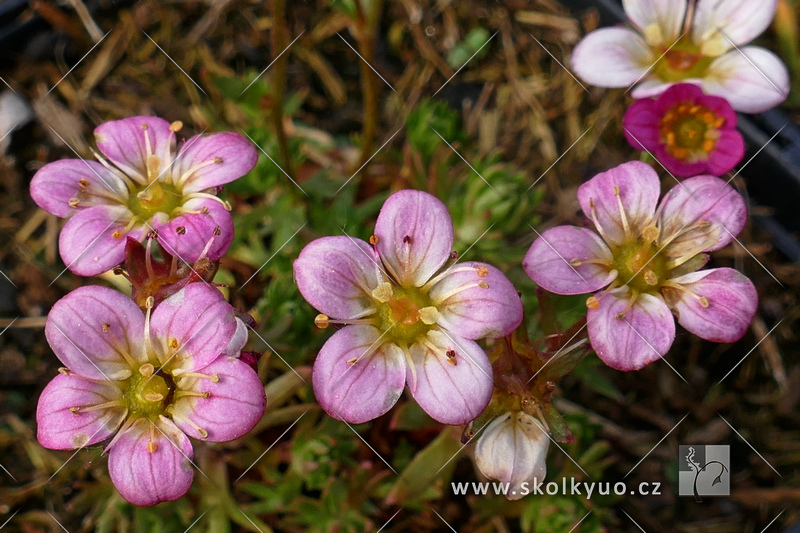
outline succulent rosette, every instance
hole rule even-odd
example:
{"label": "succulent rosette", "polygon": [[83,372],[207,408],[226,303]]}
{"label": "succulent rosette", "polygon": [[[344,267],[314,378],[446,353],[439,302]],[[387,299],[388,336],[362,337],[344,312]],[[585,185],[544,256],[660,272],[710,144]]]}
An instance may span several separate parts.
{"label": "succulent rosette", "polygon": [[256,372],[238,357],[247,340],[246,329],[217,289],[200,282],[191,284],[144,313],[133,300],[114,290],[97,286],[80,287],[54,304],[44,328],[48,343],[65,366],[41,393],[37,409],[38,441],[50,449],[75,449],[107,441],[109,474],[115,486],[128,501],[141,506],[179,498],[189,489],[193,478],[191,438],[213,442],[229,441],[245,434],[258,422],[267,406],[264,390]]}
{"label": "succulent rosette", "polygon": [[452,264],[453,224],[444,203],[422,191],[404,190],[391,195],[381,209],[370,244],[347,236],[324,237],[307,244],[294,264],[295,277],[302,296],[323,314],[317,317],[317,325],[344,324],[320,350],[313,367],[313,388],[319,404],[333,417],[353,423],[367,422],[387,412],[398,400],[407,384],[416,402],[433,418],[445,424],[461,424],[476,418],[489,403],[493,387],[492,368],[484,351],[474,340],[505,335],[514,330],[522,320],[522,302],[510,281],[497,268],[477,261]]}
{"label": "succulent rosette", "polygon": [[578,198],[582,211],[593,222],[596,232],[584,227],[560,226],[545,231],[533,244],[524,258],[523,268],[534,281],[546,290],[559,294],[596,293],[587,300],[587,330],[592,347],[607,365],[620,370],[637,370],[665,355],[675,339],[675,322],[671,310],[684,328],[704,339],[716,342],[734,342],[744,335],[754,317],[758,302],[756,290],[751,281],[734,268],[701,269],[709,259],[708,253],[730,244],[744,227],[747,217],[746,204],[741,195],[720,178],[708,175],[690,178],[673,187],[659,202],[660,184],[656,171],[642,162],[629,162],[597,175],[578,189]]}
{"label": "succulent rosette", "polygon": [[61,160],[44,165],[32,179],[30,191],[35,202],[49,213],[68,219],[60,235],[59,250],[64,263],[76,274],[88,276],[102,273],[120,264],[125,257],[126,235],[142,241],[149,232],[157,232],[160,241],[170,253],[189,263],[196,261],[204,252],[211,257],[220,257],[227,251],[233,239],[233,224],[228,204],[215,195],[221,186],[244,175],[254,167],[258,153],[251,143],[236,133],[228,132],[193,136],[177,148],[176,133],[183,125],[179,122],[170,123],[158,117],[139,116],[103,123],[93,131],[100,154],[97,162],[78,159]]}
{"label": "succulent rosette", "polygon": [[786,99],[789,88],[788,71],[780,59],[769,50],[747,44],[765,31],[775,16],[778,0],[754,1],[750,0],[623,0],[624,10],[633,28],[616,27],[598,29],[587,34],[574,50],[571,65],[576,74],[588,83],[603,87],[634,87],[632,93],[636,99],[658,95],[675,83],[686,82],[701,86],[704,92],[726,98],[737,111],[755,113],[770,109]]}

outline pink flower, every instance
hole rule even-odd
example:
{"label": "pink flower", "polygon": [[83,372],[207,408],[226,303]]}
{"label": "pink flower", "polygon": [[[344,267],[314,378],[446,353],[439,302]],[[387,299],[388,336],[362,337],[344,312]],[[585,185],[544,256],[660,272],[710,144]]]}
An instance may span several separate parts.
{"label": "pink flower", "polygon": [[257,159],[257,150],[240,135],[229,132],[194,136],[181,145],[176,155],[176,133],[182,126],[181,122],[169,123],[157,117],[132,117],[102,124],[94,132],[98,148],[110,163],[98,155],[99,162],[79,160],[62,160],[47,164],[38,171],[31,181],[31,194],[35,202],[45,210],[60,217],[69,218],[60,235],[59,246],[62,259],[74,273],[87,276],[99,274],[121,263],[125,255],[126,234],[140,241],[150,230],[157,231],[161,242],[170,253],[190,263],[197,260],[212,237],[216,237],[208,255],[220,257],[232,243],[233,227],[228,205],[215,195],[219,187],[244,175],[254,167]]}
{"label": "pink flower", "polygon": [[598,355],[607,365],[620,370],[636,370],[663,356],[669,349],[675,337],[675,326],[670,308],[684,328],[704,339],[716,342],[734,342],[746,332],[757,308],[757,294],[752,282],[732,268],[701,269],[709,259],[706,253],[727,246],[743,228],[748,216],[744,199],[722,179],[707,175],[693,177],[672,188],[658,204],[660,189],[658,177],[652,168],[642,162],[629,162],[597,175],[579,188],[578,197],[583,213],[592,220],[597,232],[573,226],[559,226],[546,231],[533,243],[523,262],[524,269],[535,282],[545,289],[558,294],[579,294],[599,291],[587,300],[587,325],[590,342]]}
{"label": "pink flower", "polygon": [[80,287],[56,303],[48,316],[45,331],[48,343],[65,366],[41,393],[37,410],[38,441],[50,449],[76,449],[112,438],[105,449],[109,454],[109,472],[114,485],[128,501],[141,506],[176,499],[186,493],[193,479],[191,437],[212,442],[230,441],[247,433],[262,416],[266,405],[264,389],[256,373],[237,357],[248,338],[219,291],[202,283],[193,283],[161,303],[155,311],[143,313],[129,297],[110,289],[97,286]]}
{"label": "pink flower", "polygon": [[499,270],[483,263],[469,262],[449,266],[454,235],[451,218],[444,204],[428,193],[405,189],[390,196],[380,212],[370,244],[347,236],[319,238],[306,246],[293,266],[301,295],[324,315],[317,316],[317,324],[324,327],[331,323],[347,324],[324,344],[313,366],[313,386],[318,402],[332,417],[359,424],[383,415],[397,402],[407,382],[413,397],[428,414],[444,424],[461,424],[476,418],[488,404],[493,390],[492,369],[485,352],[474,340],[505,335],[514,330],[522,320],[522,304],[513,286]]}
{"label": "pink flower", "polygon": [[742,160],[744,153],[744,142],[742,136],[736,129],[737,117],[730,105],[723,98],[704,95],[701,88],[691,84],[681,83],[672,86],[655,99],[641,99],[631,104],[623,119],[623,129],[628,142],[635,148],[651,152],[667,170],[679,177],[688,177],[703,174],[721,175],[729,171]]}
{"label": "pink flower", "polygon": [[636,99],[658,95],[674,83],[686,82],[700,85],[706,93],[720,96],[728,100],[736,111],[752,113],[764,111],[781,103],[788,95],[789,81],[787,69],[777,56],[763,48],[755,46],[744,46],[764,31],[775,16],[777,0],[754,1],[750,0],[698,0],[690,10],[690,0],[623,0],[624,9],[634,29],[620,27],[599,29],[588,34],[576,47],[573,54],[572,65],[577,75],[590,84],[605,87],[628,87],[638,84],[631,93]]}

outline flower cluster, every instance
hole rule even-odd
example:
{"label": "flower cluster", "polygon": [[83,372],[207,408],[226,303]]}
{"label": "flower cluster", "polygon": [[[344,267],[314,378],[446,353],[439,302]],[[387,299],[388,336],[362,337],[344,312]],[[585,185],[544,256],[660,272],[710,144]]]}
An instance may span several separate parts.
{"label": "flower cluster", "polygon": [[45,332],[49,344],[64,366],[41,394],[37,410],[38,442],[51,449],[76,449],[106,441],[111,481],[126,500],[141,506],[180,498],[191,486],[193,449],[189,437],[212,442],[232,441],[250,431],[264,413],[267,398],[250,356],[242,350],[248,339],[247,325],[211,283],[220,258],[232,243],[233,227],[228,205],[215,195],[221,185],[236,179],[254,167],[256,150],[236,133],[221,133],[190,138],[176,153],[176,133],[182,126],[156,117],[135,117],[103,124],[94,131],[99,149],[110,161],[65,160],[44,165],[33,178],[30,191],[35,201],[50,213],[69,218],[59,238],[62,259],[75,274],[97,275],[112,268],[131,282],[133,299],[107,287],[87,286],[74,290],[56,303],[47,317]]}

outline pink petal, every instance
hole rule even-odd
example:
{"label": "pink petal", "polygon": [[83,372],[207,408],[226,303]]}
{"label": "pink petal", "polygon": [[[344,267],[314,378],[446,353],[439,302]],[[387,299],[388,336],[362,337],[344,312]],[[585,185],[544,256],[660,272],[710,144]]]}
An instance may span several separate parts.
{"label": "pink petal", "polygon": [[720,136],[713,151],[709,155],[707,165],[708,173],[716,176],[720,176],[732,170],[743,159],[745,151],[744,141],[742,135],[735,129],[726,129],[720,131]]}
{"label": "pink petal", "polygon": [[[491,398],[493,387],[493,377],[491,365],[483,349],[474,341],[459,337],[452,333],[446,334],[436,330],[428,332],[425,345],[419,342],[412,345],[409,352],[413,366],[407,369],[407,381],[413,397],[422,408],[432,417],[443,424],[458,425],[466,423],[478,417],[487,406]],[[453,357],[448,358],[448,351]]]}
{"label": "pink petal", "polygon": [[[219,378],[216,382],[212,379],[192,376],[180,378],[176,384],[179,391],[189,391],[209,394],[208,398],[197,396],[185,396],[177,400],[170,408],[170,412],[176,424],[183,432],[192,437],[213,442],[223,442],[239,438],[251,430],[260,419],[266,408],[266,398],[263,386],[257,374],[247,364],[236,358],[223,356],[197,372]],[[207,435],[203,436],[197,427],[206,431]]]}
{"label": "pink petal", "polygon": [[789,78],[787,69],[781,60],[771,52],[759,47],[749,46],[732,50],[714,60],[709,67],[707,75],[702,84],[703,89],[707,92],[727,99],[735,110],[747,113],[758,113],[775,107],[786,99],[789,89]]}
{"label": "pink petal", "polygon": [[150,154],[156,155],[159,159],[159,174],[170,164],[175,145],[175,134],[170,129],[170,123],[158,117],[144,116],[136,116],[104,123],[98,126],[94,131],[97,147],[108,159],[127,174],[141,183],[147,183],[147,160],[148,154],[146,136],[149,140],[150,148]]}
{"label": "pink petal", "polygon": [[[183,214],[169,219],[159,216],[154,218],[152,225],[158,232],[159,240],[170,254],[190,263],[199,259],[207,244],[214,238],[213,243],[206,256],[216,261],[226,253],[233,240],[234,229],[231,214],[219,202],[206,198],[189,200],[184,204],[184,208],[196,212]],[[204,207],[208,213],[200,212]],[[219,227],[219,235],[214,234]]]}
{"label": "pink petal", "polygon": [[[161,302],[152,314],[150,324],[150,333],[159,361],[175,374],[187,371],[195,371],[208,365],[224,352],[236,332],[237,326],[232,307],[225,300],[219,290],[202,282],[188,284],[185,288]],[[177,349],[169,345],[177,344]]]}
{"label": "pink petal", "polygon": [[375,234],[378,238],[377,249],[389,272],[397,275],[397,280],[401,286],[421,286],[433,276],[444,264],[449,257],[453,247],[453,227],[450,215],[445,205],[435,197],[425,192],[414,190],[402,190],[391,195],[384,204],[378,217],[375,228]]}
{"label": "pink petal", "polygon": [[589,229],[570,226],[559,226],[545,231],[533,244],[523,260],[522,267],[538,285],[547,290],[559,294],[583,294],[596,291],[607,285],[616,277],[616,273],[603,265],[587,263],[575,267],[570,263],[576,259],[582,261],[592,260],[613,261],[613,255],[600,237]]}
{"label": "pink petal", "polygon": [[648,46],[638,33],[626,28],[603,28],[591,32],[582,39],[574,49],[571,62],[572,68],[576,75],[588,83],[603,87],[630,87],[646,75],[649,67],[655,60]]}
{"label": "pink petal", "polygon": [[638,150],[646,150],[652,152],[661,143],[661,136],[660,132],[662,116],[657,112],[654,101],[650,99],[641,99],[636,101],[629,107],[622,120],[623,132],[629,144]]}
{"label": "pink petal", "polygon": [[645,36],[648,28],[658,28],[658,34],[660,38],[650,44],[671,46],[680,36],[683,23],[687,8],[687,2],[683,0],[623,0],[623,7],[628,18]]}
{"label": "pink petal", "polygon": [[242,319],[236,318],[236,330],[227,347],[224,349],[223,354],[233,357],[239,357],[242,351],[249,339],[249,329]]}
{"label": "pink petal", "polygon": [[73,374],[69,375],[58,374],[46,387],[39,398],[36,415],[38,428],[37,439],[44,446],[51,449],[74,449],[95,444],[112,436],[128,412],[124,407],[112,407],[87,411],[70,411],[76,407],[88,407],[119,400],[123,397],[123,390],[107,381],[91,381]]}
{"label": "pink petal", "polygon": [[664,250],[665,255],[673,258],[690,256],[700,252],[717,250],[729,244],[742,230],[747,220],[747,208],[741,195],[723,180],[714,176],[704,175],[690,178],[673,187],[664,197],[658,211],[659,227],[661,231],[660,242],[670,242]]}
{"label": "pink petal", "polygon": [[[691,273],[672,280],[694,293],[697,297],[682,291],[671,291],[675,299],[671,304],[677,313],[679,323],[685,328],[696,335],[709,341],[730,343],[739,340],[747,331],[752,321],[758,306],[758,295],[753,283],[738,271],[730,268],[720,268]],[[700,297],[707,298],[708,307],[701,306]]]}
{"label": "pink petal", "polygon": [[[596,295],[600,306],[587,311],[587,329],[591,344],[600,359],[610,367],[623,371],[637,370],[662,357],[669,349],[675,337],[675,323],[667,305],[660,297],[649,294],[641,294],[631,308],[626,311],[631,293],[625,286],[608,292]],[[619,315],[624,312],[624,316]]]}
{"label": "pink petal", "polygon": [[[258,151],[249,141],[237,133],[223,132],[209,135],[197,135],[187,140],[181,147],[172,169],[172,181],[177,183],[180,179],[184,192],[197,192],[226,184],[243,176],[254,168],[258,158]],[[212,164],[203,165],[208,162]]]}
{"label": "pink petal", "polygon": [[[522,321],[522,304],[516,289],[506,277],[495,267],[483,263],[465,262],[450,268],[449,273],[431,288],[429,295],[433,303],[441,314],[437,324],[467,339],[493,338],[505,336],[513,331]],[[482,281],[486,288],[479,285]]]}
{"label": "pink petal", "polygon": [[370,293],[384,279],[380,273],[378,259],[371,247],[363,241],[345,236],[335,236],[317,239],[307,245],[294,263],[294,276],[301,294],[310,304],[322,313],[341,320],[349,320],[359,317],[375,305]]}
{"label": "pink petal", "polygon": [[121,434],[109,451],[108,469],[112,482],[123,497],[131,503],[141,506],[147,506],[180,498],[188,491],[193,479],[191,460],[193,456],[192,446],[188,438],[168,419],[161,417],[156,423],[142,417]]}
{"label": "pink petal", "polygon": [[374,419],[388,412],[401,396],[405,385],[406,363],[403,352],[396,344],[389,342],[380,345],[381,332],[376,327],[365,325],[350,325],[336,332],[323,346],[314,363],[312,377],[314,393],[320,406],[332,417],[352,423],[363,423]]}
{"label": "pink petal", "polygon": [[695,8],[692,27],[692,40],[697,43],[702,43],[703,49],[709,45],[705,41],[713,41],[713,50],[718,54],[736,45],[742,45],[751,41],[767,29],[775,16],[777,5],[777,0],[766,0],[755,2],[751,0],[699,0]]}
{"label": "pink petal", "polygon": [[[584,214],[592,220],[592,203],[596,215],[595,224],[599,224],[598,231],[608,244],[617,245],[624,243],[627,238],[621,212],[623,210],[634,237],[639,237],[639,233],[652,221],[660,193],[660,183],[657,173],[648,165],[638,161],[630,161],[599,174],[578,188],[578,198]],[[619,195],[615,194],[616,189]]]}
{"label": "pink petal", "polygon": [[[60,217],[70,216],[78,210],[91,205],[113,204],[125,201],[129,195],[125,180],[97,162],[72,159],[66,159],[47,164],[37,171],[30,183],[30,193],[35,202],[46,211]],[[92,195],[92,204],[84,202],[76,208],[69,207],[69,201],[78,196],[81,180],[88,182],[81,196]]]}
{"label": "pink petal", "polygon": [[54,304],[48,316],[45,327],[45,334],[49,344],[61,362],[78,376],[98,380],[114,380],[127,379],[131,374],[131,369],[123,354],[140,363],[147,361],[144,342],[144,315],[135,302],[120,292],[102,286],[86,286],[76,289]]}
{"label": "pink petal", "polygon": [[95,206],[78,212],[67,221],[59,237],[59,252],[64,263],[75,274],[86,276],[98,275],[109,270],[118,265],[124,260],[126,236],[130,236],[138,240],[143,230],[136,228],[126,233],[126,227],[131,213],[123,206]]}

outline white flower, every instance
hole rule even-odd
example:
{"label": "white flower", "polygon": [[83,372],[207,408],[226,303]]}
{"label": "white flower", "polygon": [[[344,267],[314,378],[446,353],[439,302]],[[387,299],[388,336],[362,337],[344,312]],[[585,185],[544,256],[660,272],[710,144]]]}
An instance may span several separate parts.
{"label": "white flower", "polygon": [[576,74],[588,83],[605,87],[628,87],[638,84],[631,93],[635,99],[658,95],[676,82],[696,83],[707,93],[726,98],[737,111],[752,113],[764,111],[781,103],[788,95],[789,81],[787,69],[778,57],[761,47],[745,46],[768,27],[775,15],[778,0],[698,0],[693,10],[689,8],[690,0],[623,0],[624,9],[634,29],[620,27],[599,29],[590,33],[578,44],[573,53],[572,66]]}
{"label": "white flower", "polygon": [[475,457],[478,468],[486,477],[509,484],[506,494],[508,499],[516,500],[533,491],[535,487],[541,485],[546,475],[546,457],[549,446],[549,438],[537,420],[533,417],[521,411],[505,413],[493,420],[479,438],[475,450]]}

